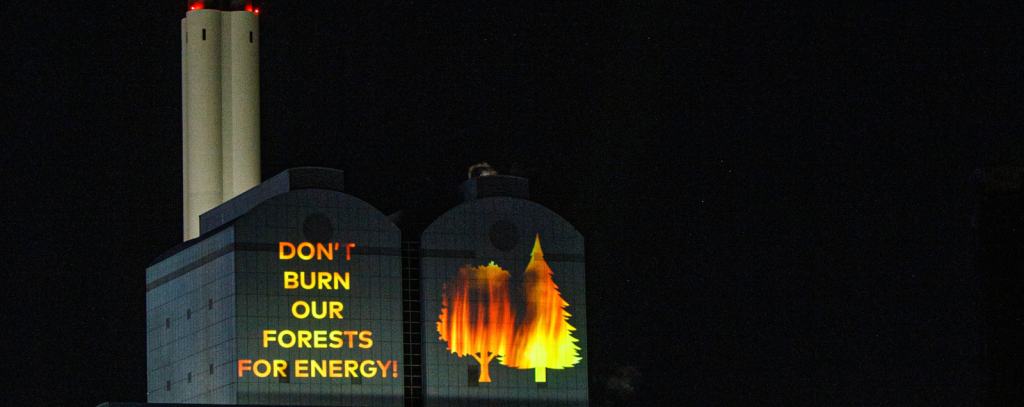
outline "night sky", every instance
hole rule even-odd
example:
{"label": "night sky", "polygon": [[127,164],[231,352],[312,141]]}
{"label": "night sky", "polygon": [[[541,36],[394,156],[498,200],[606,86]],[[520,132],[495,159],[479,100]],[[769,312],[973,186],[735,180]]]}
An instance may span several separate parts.
{"label": "night sky", "polygon": [[[975,168],[1024,161],[1022,6],[948,2],[928,6],[796,7],[714,2],[416,2],[269,2],[259,3],[261,32],[262,179],[291,167],[320,166],[345,170],[346,191],[388,214],[447,199],[452,203],[470,165],[486,160],[502,173],[530,178],[531,199],[566,217],[586,238],[591,405],[971,405],[982,394],[984,338],[972,218],[978,198],[970,180]],[[43,2],[22,2],[4,18],[0,90],[0,180],[3,223],[0,405],[95,406],[103,401],[146,401],[144,268],[181,240],[181,103],[179,26],[186,2]]]}

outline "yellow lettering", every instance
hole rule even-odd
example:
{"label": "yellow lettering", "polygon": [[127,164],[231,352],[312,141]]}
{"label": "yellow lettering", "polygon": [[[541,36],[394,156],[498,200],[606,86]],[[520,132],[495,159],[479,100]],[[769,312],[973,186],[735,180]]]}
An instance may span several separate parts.
{"label": "yellow lettering", "polygon": [[333,273],[334,283],[334,287],[333,289],[337,290],[339,281],[345,290],[350,290],[350,283],[349,285],[350,279],[349,272],[345,272],[343,280],[339,273],[335,272]]}
{"label": "yellow lettering", "polygon": [[[377,372],[377,368],[373,360],[364,360],[360,366],[360,372],[362,377],[374,377]],[[369,369],[366,369],[367,365],[370,365]]]}
{"label": "yellow lettering", "polygon": [[330,309],[330,318],[335,318],[335,314],[337,319],[343,319],[341,312],[343,308],[343,303],[336,301],[332,301],[329,303]]}
{"label": "yellow lettering", "polygon": [[272,336],[278,332],[275,330],[264,330],[263,333],[263,345],[265,348],[268,347],[268,342],[272,341],[276,341],[276,337]]}
{"label": "yellow lettering", "polygon": [[[254,374],[258,377],[262,378],[266,377],[271,374],[271,367],[270,363],[266,360],[261,360],[256,361],[253,365],[252,370]],[[266,369],[261,373],[259,366],[265,365]]]}
{"label": "yellow lettering", "polygon": [[283,275],[284,277],[284,289],[295,289],[299,287],[298,280],[298,274],[293,271],[285,271]]}
{"label": "yellow lettering", "polygon": [[[278,342],[282,348],[291,348],[295,343],[296,339],[295,335],[292,331],[288,330],[281,330],[278,335]],[[284,339],[286,335],[291,336],[291,342],[286,343]]]}
{"label": "yellow lettering", "polygon": [[295,369],[294,376],[304,378],[309,377],[309,375],[306,371],[308,368],[307,363],[310,361],[306,360],[295,360]]}
{"label": "yellow lettering", "polygon": [[319,370],[321,377],[327,377],[326,371],[327,365],[327,361],[325,360],[322,361],[322,365],[318,364],[316,360],[310,360],[311,368],[311,377],[317,377],[316,375]]}
{"label": "yellow lettering", "polygon": [[[303,319],[307,317],[310,312],[310,308],[308,304],[304,301],[299,300],[295,302],[292,307],[292,312],[295,317],[299,319]],[[305,311],[301,313],[298,312],[298,309],[301,305]]]}
{"label": "yellow lettering", "polygon": [[311,312],[313,317],[318,319],[322,319],[327,316],[327,301],[321,301],[320,311],[318,314],[317,310],[316,301],[311,301]]}
{"label": "yellow lettering", "polygon": [[330,273],[326,272],[317,272],[318,289],[331,289],[331,283],[332,277]]}
{"label": "yellow lettering", "polygon": [[358,377],[357,368],[358,370],[358,362],[353,360],[345,360],[345,377]]}
{"label": "yellow lettering", "polygon": [[316,272],[310,272],[310,281],[308,285],[307,285],[305,277],[305,272],[300,272],[300,281],[303,289],[309,290],[316,288]]}
{"label": "yellow lettering", "polygon": [[333,342],[329,346],[336,349],[342,347],[344,342],[340,335],[344,334],[340,331],[335,330],[330,332],[329,337]]}
{"label": "yellow lettering", "polygon": [[313,333],[313,340],[314,348],[326,348],[328,347],[326,343],[327,337],[327,330],[314,330]]}
{"label": "yellow lettering", "polygon": [[296,332],[298,337],[299,348],[305,347],[307,348],[311,348],[309,340],[311,339],[312,335],[310,331],[304,330],[300,330]]}

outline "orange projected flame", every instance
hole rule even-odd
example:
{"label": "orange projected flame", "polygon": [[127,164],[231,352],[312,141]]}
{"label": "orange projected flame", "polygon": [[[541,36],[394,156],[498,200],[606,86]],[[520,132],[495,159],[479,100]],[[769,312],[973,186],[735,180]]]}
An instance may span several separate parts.
{"label": "orange projected flame", "polygon": [[553,273],[544,259],[538,236],[535,241],[531,260],[524,273],[524,289],[526,297],[526,314],[517,326],[516,332],[511,349],[499,358],[499,362],[504,365],[521,369],[535,368],[535,382],[546,382],[546,368],[559,369],[573,366],[581,360],[577,353],[580,348],[574,344],[579,340],[572,337],[570,332],[576,329],[567,323],[569,315],[563,308],[569,305],[562,297],[551,277]]}
{"label": "orange projected flame", "polygon": [[459,269],[459,273],[454,279],[444,286],[442,308],[437,327],[441,340],[448,342],[448,349],[460,357],[468,354],[474,357],[481,365],[479,382],[490,382],[489,363],[495,356],[504,354],[509,350],[513,336],[514,316],[509,302],[508,285],[510,274],[492,262],[488,265],[476,267],[467,265]]}
{"label": "orange projected flame", "polygon": [[440,339],[448,342],[448,350],[461,356],[471,354],[481,365],[480,382],[490,382],[488,364],[497,355],[500,364],[520,369],[535,369],[535,382],[546,382],[546,369],[561,369],[573,366],[581,360],[575,338],[570,333],[576,329],[567,323],[570,316],[564,309],[568,304],[563,298],[552,278],[553,271],[545,262],[538,235],[523,280],[525,307],[525,315],[517,321],[509,300],[509,273],[492,262],[486,266],[473,267],[468,265],[460,268],[459,274],[443,288],[443,307],[437,324]]}

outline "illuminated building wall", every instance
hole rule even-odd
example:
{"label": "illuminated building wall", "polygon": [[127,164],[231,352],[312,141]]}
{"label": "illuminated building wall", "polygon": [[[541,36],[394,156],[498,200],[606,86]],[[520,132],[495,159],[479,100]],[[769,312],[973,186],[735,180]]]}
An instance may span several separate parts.
{"label": "illuminated building wall", "polygon": [[288,170],[201,216],[201,236],[172,249],[147,269],[148,402],[342,406],[403,406],[401,246],[399,229],[373,206],[343,193],[341,171],[308,168]]}
{"label": "illuminated building wall", "polygon": [[474,405],[484,403],[488,405],[580,406],[588,404],[586,307],[583,238],[569,223],[555,213],[527,199],[528,185],[526,179],[504,176],[485,176],[471,179],[464,184],[465,202],[437,218],[421,235],[420,250],[423,350],[423,406]]}

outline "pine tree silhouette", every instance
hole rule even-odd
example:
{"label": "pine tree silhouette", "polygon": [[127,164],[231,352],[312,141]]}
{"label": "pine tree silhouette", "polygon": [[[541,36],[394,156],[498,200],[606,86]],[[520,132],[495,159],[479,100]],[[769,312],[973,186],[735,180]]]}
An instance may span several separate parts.
{"label": "pine tree silhouette", "polygon": [[459,274],[443,287],[443,307],[437,325],[441,340],[448,342],[447,349],[461,357],[468,354],[474,357],[481,365],[479,382],[490,382],[489,363],[495,356],[505,354],[510,347],[514,328],[514,316],[509,300],[508,290],[509,272],[492,262],[488,265],[476,267],[468,265],[460,268]]}
{"label": "pine tree silhouette", "polygon": [[511,348],[508,352],[499,357],[500,364],[521,369],[535,368],[535,382],[546,382],[546,368],[559,369],[573,366],[581,360],[577,352],[580,348],[574,344],[578,341],[570,335],[576,329],[566,322],[570,315],[564,309],[568,304],[562,297],[552,279],[552,271],[544,260],[538,234],[536,238],[531,260],[524,273],[524,288],[526,299],[526,313],[517,327]]}

